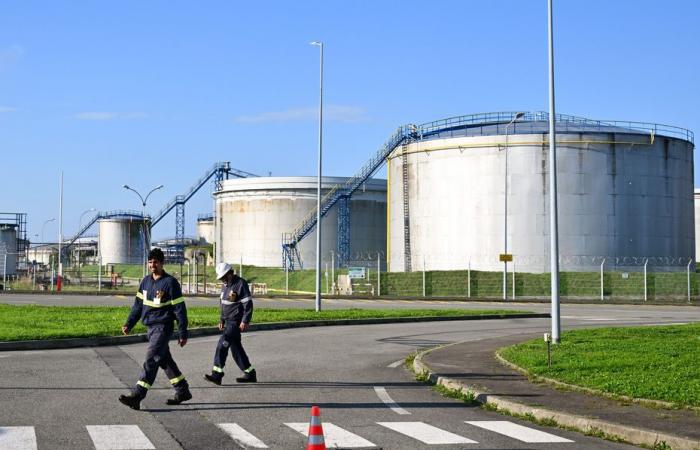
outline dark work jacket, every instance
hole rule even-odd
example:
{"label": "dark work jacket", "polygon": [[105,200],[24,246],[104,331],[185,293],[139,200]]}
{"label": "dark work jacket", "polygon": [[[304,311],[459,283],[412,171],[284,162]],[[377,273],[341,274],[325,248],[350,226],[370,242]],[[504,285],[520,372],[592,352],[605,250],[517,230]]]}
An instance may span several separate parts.
{"label": "dark work jacket", "polygon": [[220,298],[221,308],[221,322],[233,321],[237,324],[250,322],[252,318],[253,308],[253,301],[248,284],[245,280],[234,274],[233,279],[222,287]]}
{"label": "dark work jacket", "polygon": [[148,326],[160,324],[172,325],[175,319],[178,323],[179,335],[180,339],[188,339],[187,329],[188,325],[187,311],[179,282],[169,274],[164,273],[158,280],[154,280],[151,274],[144,278],[141,282],[125,326],[130,330],[135,326],[139,319],[144,325]]}

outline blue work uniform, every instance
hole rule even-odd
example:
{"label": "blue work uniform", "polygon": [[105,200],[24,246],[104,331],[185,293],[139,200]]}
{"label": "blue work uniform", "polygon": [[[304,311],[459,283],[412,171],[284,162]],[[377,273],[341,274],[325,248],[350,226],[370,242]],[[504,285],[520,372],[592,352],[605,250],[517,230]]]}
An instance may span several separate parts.
{"label": "blue work uniform", "polygon": [[253,370],[248,357],[241,343],[241,332],[239,327],[242,322],[247,323],[251,322],[253,311],[253,300],[247,281],[235,274],[231,281],[223,286],[220,297],[220,322],[224,324],[224,330],[215,350],[213,373],[217,373],[222,376],[229,349],[238,367],[243,371],[249,373]]}
{"label": "blue work uniform", "polygon": [[143,399],[155,380],[159,366],[164,370],[177,393],[181,394],[189,391],[188,383],[173,359],[168,346],[174,330],[174,321],[177,319],[180,339],[188,339],[187,325],[188,327],[187,311],[179,282],[172,276],[164,272],[162,276],[155,281],[151,275],[144,278],[141,283],[125,325],[129,331],[135,326],[139,319],[147,328],[148,346],[146,358],[139,379],[132,392],[137,396]]}

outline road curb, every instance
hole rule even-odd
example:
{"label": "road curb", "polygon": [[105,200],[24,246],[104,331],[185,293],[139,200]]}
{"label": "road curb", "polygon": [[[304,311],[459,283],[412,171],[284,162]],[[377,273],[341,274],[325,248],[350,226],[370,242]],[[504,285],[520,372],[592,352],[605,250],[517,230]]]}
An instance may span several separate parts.
{"label": "road curb", "polygon": [[[523,314],[499,314],[481,315],[447,316],[437,317],[433,316],[421,317],[389,318],[345,319],[311,321],[275,322],[251,324],[249,331],[261,331],[311,327],[401,323],[447,321],[480,320],[514,319],[527,318],[549,318],[551,314],[533,313],[525,313]],[[7,341],[0,342],[0,351],[40,350],[103,346],[124,345],[146,342],[147,338],[145,334],[136,334],[138,335],[83,338],[53,339],[49,340]],[[198,337],[221,334],[217,326],[189,329],[189,337]]]}
{"label": "road curb", "polygon": [[590,433],[602,432],[622,439],[635,445],[644,445],[655,448],[660,442],[664,442],[675,450],[695,450],[700,449],[700,442],[682,437],[591,418],[539,407],[533,407],[485,392],[477,387],[468,385],[454,379],[438,376],[427,364],[422,361],[422,357],[435,350],[462,343],[460,342],[427,350],[419,353],[414,359],[412,368],[415,373],[424,375],[432,383],[473,396],[477,403],[494,405],[498,411],[523,415],[530,415],[537,419],[544,420],[553,420],[566,427],[570,427],[585,433]]}

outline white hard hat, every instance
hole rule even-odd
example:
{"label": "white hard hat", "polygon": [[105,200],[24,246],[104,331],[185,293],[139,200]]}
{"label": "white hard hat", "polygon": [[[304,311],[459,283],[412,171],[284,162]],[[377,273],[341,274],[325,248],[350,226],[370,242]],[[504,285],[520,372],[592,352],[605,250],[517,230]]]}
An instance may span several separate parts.
{"label": "white hard hat", "polygon": [[217,264],[216,269],[216,273],[217,279],[221,280],[228,272],[232,270],[232,266],[230,264],[222,262],[222,263]]}

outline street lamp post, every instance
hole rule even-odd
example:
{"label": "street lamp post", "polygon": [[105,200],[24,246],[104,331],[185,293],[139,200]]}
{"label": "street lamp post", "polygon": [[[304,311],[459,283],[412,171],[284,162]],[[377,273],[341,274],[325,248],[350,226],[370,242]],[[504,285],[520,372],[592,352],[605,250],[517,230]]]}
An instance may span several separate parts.
{"label": "street lamp post", "polygon": [[555,130],[555,108],[554,85],[554,64],[553,41],[553,13],[552,0],[548,0],[548,50],[549,72],[549,160],[550,222],[550,261],[551,283],[551,314],[552,328],[551,338],[554,343],[560,343],[560,319],[559,296],[558,225],[557,188],[557,172]]}
{"label": "street lamp post", "polygon": [[320,52],[320,76],[319,87],[320,91],[319,98],[319,125],[318,148],[318,170],[317,193],[317,218],[316,251],[316,274],[315,287],[316,291],[315,306],[316,312],[321,312],[321,220],[321,191],[322,169],[322,151],[323,97],[323,42],[315,41],[309,44],[319,46]]}
{"label": "street lamp post", "polygon": [[[504,188],[504,254],[508,255],[508,245],[507,232],[508,228],[507,223],[508,189],[508,135],[509,127],[515,123],[518,120],[524,116],[524,112],[517,112],[505,128],[505,145],[504,149],[505,155],[505,165]],[[507,300],[507,256],[502,259],[504,259],[503,286],[503,300]]]}
{"label": "street lamp post", "polygon": [[42,226],[41,239],[42,237],[42,244],[45,243],[44,232],[45,227],[47,223],[52,222],[56,220],[55,218],[50,218],[45,221]]}
{"label": "street lamp post", "polygon": [[133,192],[138,196],[141,201],[142,205],[143,233],[143,244],[144,246],[142,272],[144,278],[146,273],[146,268],[147,256],[149,244],[149,237],[146,222],[145,208],[149,197],[152,193],[164,187],[164,185],[160,185],[154,188],[144,197],[136,190],[132,188],[125,184],[122,187]]}
{"label": "street lamp post", "polygon": [[[96,208],[91,208],[87,210],[86,210],[82,213],[81,213],[79,221],[78,233],[80,233],[82,229],[82,222],[84,215],[88,213],[88,212],[92,212],[96,211]],[[77,254],[78,264],[79,274],[80,272],[80,245],[78,242],[77,249]]]}

